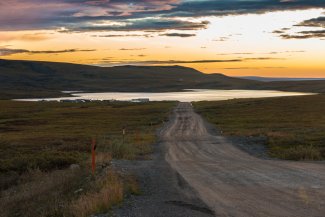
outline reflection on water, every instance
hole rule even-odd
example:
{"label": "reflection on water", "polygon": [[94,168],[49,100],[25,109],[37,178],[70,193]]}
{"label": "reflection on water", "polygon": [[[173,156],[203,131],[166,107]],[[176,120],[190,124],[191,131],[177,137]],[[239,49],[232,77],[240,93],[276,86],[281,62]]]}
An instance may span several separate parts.
{"label": "reflection on water", "polygon": [[196,101],[205,101],[203,100],[211,101],[224,100],[238,98],[256,98],[269,97],[288,96],[307,95],[311,95],[307,93],[289,92],[276,91],[260,90],[216,90],[196,89],[188,90],[181,92],[150,93],[132,92],[117,92],[95,93],[75,93],[71,94],[75,97],[50,98],[38,99],[28,99],[23,101],[55,100],[78,99],[101,100],[120,100],[126,101],[134,99],[143,98],[148,98],[152,101],[162,101],[167,100],[187,102]]}

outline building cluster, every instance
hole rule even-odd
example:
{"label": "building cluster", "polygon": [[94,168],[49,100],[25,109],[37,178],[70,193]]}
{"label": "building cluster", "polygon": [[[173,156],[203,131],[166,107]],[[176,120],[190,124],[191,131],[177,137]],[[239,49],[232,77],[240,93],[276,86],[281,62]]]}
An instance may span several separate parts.
{"label": "building cluster", "polygon": [[[148,98],[136,98],[138,99],[124,100],[113,100],[115,99],[107,100],[101,100],[83,99],[64,99],[58,100],[59,102],[66,103],[79,103],[96,102],[113,102],[118,101],[125,102],[142,103],[150,102],[150,99]],[[38,100],[41,102],[52,101],[54,100],[47,100],[41,99],[43,100]]]}

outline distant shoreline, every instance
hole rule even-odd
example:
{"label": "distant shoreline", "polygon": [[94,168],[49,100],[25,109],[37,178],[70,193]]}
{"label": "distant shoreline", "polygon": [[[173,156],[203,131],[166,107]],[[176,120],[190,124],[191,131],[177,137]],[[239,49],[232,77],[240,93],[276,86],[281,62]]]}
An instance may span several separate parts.
{"label": "distant shoreline", "polygon": [[258,81],[266,82],[279,81],[321,81],[325,80],[325,78],[307,78],[283,77],[269,77],[251,76],[234,76],[234,78],[238,78],[251,80]]}

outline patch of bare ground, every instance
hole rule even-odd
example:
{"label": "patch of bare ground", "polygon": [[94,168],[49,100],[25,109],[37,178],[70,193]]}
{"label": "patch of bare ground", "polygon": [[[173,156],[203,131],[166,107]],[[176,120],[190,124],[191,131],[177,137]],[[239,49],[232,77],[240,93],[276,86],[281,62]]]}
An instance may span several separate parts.
{"label": "patch of bare ground", "polygon": [[148,160],[113,160],[112,163],[113,168],[118,168],[125,174],[134,174],[137,178],[139,185],[141,194],[134,194],[127,197],[123,204],[112,211],[102,215],[97,215],[100,217],[185,217],[209,217],[214,216],[214,212],[205,205],[199,198],[196,192],[183,178],[180,174],[176,171],[166,162],[165,157],[166,150],[164,144],[161,142],[154,146],[153,151]]}

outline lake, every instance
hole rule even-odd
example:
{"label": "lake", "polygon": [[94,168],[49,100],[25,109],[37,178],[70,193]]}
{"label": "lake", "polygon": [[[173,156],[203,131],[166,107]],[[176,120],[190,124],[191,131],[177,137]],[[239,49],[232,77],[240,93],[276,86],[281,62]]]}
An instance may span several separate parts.
{"label": "lake", "polygon": [[113,92],[91,93],[84,93],[80,92],[76,93],[72,93],[72,97],[50,98],[28,99],[19,99],[19,101],[33,101],[48,100],[55,101],[71,99],[71,100],[76,99],[103,100],[113,100],[128,101],[133,99],[144,98],[148,98],[152,101],[162,101],[166,100],[171,101],[180,101],[184,102],[201,101],[207,100],[208,101],[215,101],[232,99],[237,98],[257,98],[270,97],[291,96],[306,95],[310,95],[310,93],[288,92],[268,90],[218,90],[196,89],[192,89],[190,90],[185,90],[181,92],[163,92],[159,93],[137,92]]}

